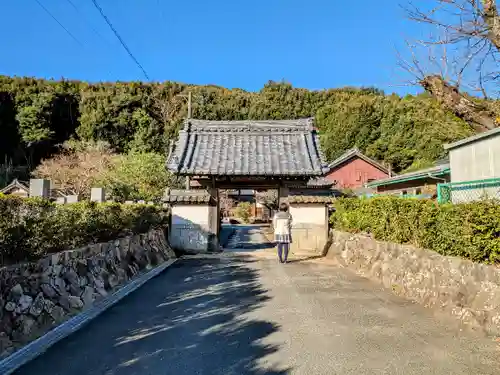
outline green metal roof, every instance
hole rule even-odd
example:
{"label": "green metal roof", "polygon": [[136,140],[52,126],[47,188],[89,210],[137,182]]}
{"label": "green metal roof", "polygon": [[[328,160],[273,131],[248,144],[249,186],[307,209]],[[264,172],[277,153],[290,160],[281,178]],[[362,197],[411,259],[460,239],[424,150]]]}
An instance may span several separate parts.
{"label": "green metal roof", "polygon": [[372,182],[367,184],[368,187],[372,188],[380,186],[389,185],[409,181],[417,180],[426,178],[431,177],[438,177],[449,174],[450,170],[449,164],[444,164],[433,167],[421,170],[400,175],[384,179],[378,180]]}

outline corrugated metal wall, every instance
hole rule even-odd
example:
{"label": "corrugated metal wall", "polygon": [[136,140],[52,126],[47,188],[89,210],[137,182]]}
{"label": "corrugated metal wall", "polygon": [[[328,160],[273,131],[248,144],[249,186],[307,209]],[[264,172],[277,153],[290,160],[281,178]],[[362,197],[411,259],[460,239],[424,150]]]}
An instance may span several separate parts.
{"label": "corrugated metal wall", "polygon": [[451,192],[451,199],[453,203],[457,203],[477,200],[483,198],[500,198],[499,189],[495,184],[484,185],[479,182],[483,180],[495,178],[500,178],[500,134],[494,136],[449,150],[450,160],[451,183],[466,182],[470,181],[471,183],[457,188]]}
{"label": "corrugated metal wall", "polygon": [[499,135],[472,143],[450,150],[451,182],[459,182],[500,177],[500,135]]}

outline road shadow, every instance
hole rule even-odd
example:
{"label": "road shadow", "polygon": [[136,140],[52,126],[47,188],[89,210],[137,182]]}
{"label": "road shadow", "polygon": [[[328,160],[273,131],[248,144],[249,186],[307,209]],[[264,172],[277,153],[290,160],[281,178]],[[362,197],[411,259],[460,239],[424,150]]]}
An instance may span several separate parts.
{"label": "road shadow", "polygon": [[288,260],[287,263],[298,263],[307,261],[312,260],[323,258],[325,257],[322,255],[313,255],[311,256],[305,257],[303,258]]}
{"label": "road shadow", "polygon": [[163,274],[123,300],[80,331],[57,344],[42,356],[14,374],[21,375],[35,374],[40,375],[82,375],[86,374],[107,375],[130,375],[134,374],[175,375],[193,374],[280,375],[289,374],[290,369],[273,369],[262,367],[260,360],[279,350],[279,346],[266,344],[261,341],[280,328],[273,322],[255,319],[247,314],[259,308],[271,298],[260,284],[257,273],[249,264],[254,261],[242,255],[207,259],[181,259]]}

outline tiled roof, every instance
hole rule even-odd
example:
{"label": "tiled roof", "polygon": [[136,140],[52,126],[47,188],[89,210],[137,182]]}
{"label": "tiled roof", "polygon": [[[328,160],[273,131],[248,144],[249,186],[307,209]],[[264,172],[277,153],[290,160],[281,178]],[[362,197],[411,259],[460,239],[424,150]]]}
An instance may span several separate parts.
{"label": "tiled roof", "polygon": [[289,203],[329,203],[334,202],[336,198],[344,195],[341,191],[337,190],[319,190],[306,188],[304,189],[296,189],[290,190],[289,194],[287,199]]}
{"label": "tiled roof", "polygon": [[388,174],[389,172],[387,168],[378,162],[366,156],[357,148],[353,148],[348,150],[328,165],[331,170],[354,157],[358,157],[382,171]]}
{"label": "tiled roof", "polygon": [[289,196],[287,201],[291,204],[303,203],[306,204],[317,203],[326,204],[335,202],[336,197],[332,196],[327,196],[307,195],[299,195],[295,196]]}
{"label": "tiled roof", "polygon": [[317,133],[313,125],[313,118],[295,120],[243,121],[210,121],[189,119],[185,121],[184,129],[180,131],[177,142],[171,151],[167,160],[167,168],[172,172],[186,175],[213,176],[289,176],[306,177],[321,176],[328,172],[328,168],[322,156]]}
{"label": "tiled roof", "polygon": [[328,178],[322,177],[318,177],[320,178],[315,178],[311,179],[308,181],[306,186],[312,188],[329,188],[336,184],[334,183],[336,182],[326,179]]}
{"label": "tiled roof", "polygon": [[167,189],[164,196],[162,200],[168,203],[177,203],[194,204],[209,203],[211,198],[210,194],[206,190],[202,189],[186,190],[171,190]]}
{"label": "tiled roof", "polygon": [[7,193],[13,189],[15,188],[24,190],[27,192],[29,192],[29,182],[27,183],[23,181],[20,181],[16,179],[14,179],[11,183],[2,189],[1,188],[0,193]]}

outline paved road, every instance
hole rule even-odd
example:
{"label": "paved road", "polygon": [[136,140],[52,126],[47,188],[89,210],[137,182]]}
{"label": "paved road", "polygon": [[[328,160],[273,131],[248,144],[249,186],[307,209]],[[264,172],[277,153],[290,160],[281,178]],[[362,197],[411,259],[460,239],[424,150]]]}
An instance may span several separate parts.
{"label": "paved road", "polygon": [[[294,262],[284,265],[279,264],[269,250],[248,252],[230,252],[219,256],[182,259],[161,275],[111,309],[81,331],[55,346],[41,357],[16,373],[20,375],[112,375],[187,375],[200,374],[269,375],[302,374],[306,375],[423,374],[483,375],[500,373],[500,361],[496,343],[491,339],[464,333],[436,319],[425,309],[406,301],[347,271],[319,261]],[[247,235],[255,240],[259,233],[253,232]]]}

